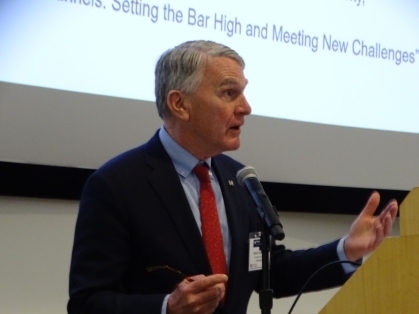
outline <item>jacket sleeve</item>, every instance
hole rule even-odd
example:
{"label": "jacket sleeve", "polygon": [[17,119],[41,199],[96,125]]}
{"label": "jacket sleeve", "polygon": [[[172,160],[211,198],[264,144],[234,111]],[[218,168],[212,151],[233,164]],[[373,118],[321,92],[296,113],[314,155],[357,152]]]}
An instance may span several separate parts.
{"label": "jacket sleeve", "polygon": [[[277,246],[273,248],[271,256],[271,286],[274,291],[274,297],[279,298],[297,294],[309,278],[320,268],[332,262],[339,260],[337,253],[337,247],[339,240],[315,248],[304,250],[298,250],[294,251],[288,250],[282,245]],[[304,292],[326,289],[342,285],[350,276],[350,274],[345,274],[340,264],[336,264],[326,268],[316,275],[308,285]]]}
{"label": "jacket sleeve", "polygon": [[107,180],[96,172],[88,179],[81,199],[79,213],[76,225],[70,272],[70,298],[67,308],[69,314],[78,314],[87,313],[91,314],[124,313],[128,314],[151,313],[160,314],[165,294],[131,294],[126,291],[128,272],[131,259],[131,250],[128,220],[124,213],[123,204],[118,198],[117,194]]}

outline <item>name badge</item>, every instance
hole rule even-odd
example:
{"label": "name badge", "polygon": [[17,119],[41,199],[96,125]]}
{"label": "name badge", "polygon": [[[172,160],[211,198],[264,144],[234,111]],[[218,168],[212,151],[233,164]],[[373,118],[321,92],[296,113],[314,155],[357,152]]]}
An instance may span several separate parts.
{"label": "name badge", "polygon": [[262,253],[260,249],[261,243],[261,232],[255,232],[249,234],[249,269],[248,267],[249,272],[251,271],[255,271],[263,269],[262,268]]}

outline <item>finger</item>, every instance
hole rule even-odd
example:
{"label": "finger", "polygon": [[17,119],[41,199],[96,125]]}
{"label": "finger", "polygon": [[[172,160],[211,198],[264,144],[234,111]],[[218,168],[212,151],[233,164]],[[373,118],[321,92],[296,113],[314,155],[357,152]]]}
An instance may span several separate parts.
{"label": "finger", "polygon": [[[213,310],[217,307],[220,301],[221,301],[225,294],[225,287],[224,283],[222,283],[210,287],[196,294],[195,293],[194,302],[191,306],[201,308],[199,307],[206,308],[204,307],[210,308]],[[213,314],[213,311],[209,312]]]}
{"label": "finger", "polygon": [[369,198],[365,206],[360,215],[361,216],[373,216],[379,204],[380,200],[380,196],[378,192],[376,191],[374,191]]}
{"label": "finger", "polygon": [[199,293],[205,290],[218,284],[223,284],[223,286],[226,281],[227,283],[228,278],[226,275],[222,274],[217,274],[215,275],[205,276],[198,278],[195,280],[195,277],[192,277],[194,281],[189,284],[191,284],[190,289],[192,289],[195,293]]}
{"label": "finger", "polygon": [[191,276],[187,277],[193,281],[197,281],[198,280],[206,277],[206,276],[201,274],[199,275]]}
{"label": "finger", "polygon": [[393,222],[392,218],[390,214],[389,214],[384,218],[383,225],[383,232],[385,237],[389,235],[390,234],[392,230]]}
{"label": "finger", "polygon": [[[211,290],[215,289],[213,288],[209,288],[211,289],[207,290],[199,295],[200,301],[201,302],[199,310],[196,312],[201,313],[206,313],[211,314],[209,313],[214,313],[221,301],[224,296],[224,292],[220,295],[215,294],[215,295],[211,294]],[[221,285],[224,287],[224,284]]]}
{"label": "finger", "polygon": [[220,283],[210,287],[205,290],[200,292],[199,295],[203,302],[211,302],[215,300],[218,302],[224,297],[225,293],[225,285],[224,283]]}
{"label": "finger", "polygon": [[396,200],[392,200],[389,205],[390,207],[389,211],[391,216],[392,222],[394,222],[396,218],[398,210],[398,204]]}
{"label": "finger", "polygon": [[222,297],[217,295],[217,291],[212,287],[200,293],[195,293],[190,289],[193,284],[189,282],[185,281],[183,285],[178,285],[178,287],[170,294],[167,305],[167,313],[196,313],[209,314],[214,312],[220,301]]}
{"label": "finger", "polygon": [[383,240],[385,238],[384,233],[384,227],[382,223],[377,220],[376,219],[375,228],[375,239],[372,250],[373,249],[375,249]]}
{"label": "finger", "polygon": [[380,213],[379,217],[382,222],[386,216],[389,215],[391,219],[392,222],[394,222],[397,215],[398,208],[397,201],[395,200],[391,200],[387,205],[384,210]]}
{"label": "finger", "polygon": [[[183,313],[213,313],[214,310],[218,305],[225,293],[225,283],[227,280],[227,276],[223,275],[211,276],[198,275],[191,277],[194,281],[190,282],[184,279],[171,294],[168,301],[168,306],[174,312],[179,311]],[[218,281],[221,281],[221,283],[212,284]],[[203,309],[211,309],[207,310],[200,311]]]}

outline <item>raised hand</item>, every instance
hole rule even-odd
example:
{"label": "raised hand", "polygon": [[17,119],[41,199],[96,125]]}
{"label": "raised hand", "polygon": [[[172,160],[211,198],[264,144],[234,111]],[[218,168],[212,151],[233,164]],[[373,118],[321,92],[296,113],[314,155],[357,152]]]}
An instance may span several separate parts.
{"label": "raised hand", "polygon": [[373,216],[376,210],[380,201],[380,196],[378,192],[373,192],[364,208],[352,225],[346,238],[344,244],[344,251],[349,260],[354,261],[359,259],[375,250],[381,243],[391,232],[392,228],[398,209],[398,205],[395,199],[390,201],[378,216]]}

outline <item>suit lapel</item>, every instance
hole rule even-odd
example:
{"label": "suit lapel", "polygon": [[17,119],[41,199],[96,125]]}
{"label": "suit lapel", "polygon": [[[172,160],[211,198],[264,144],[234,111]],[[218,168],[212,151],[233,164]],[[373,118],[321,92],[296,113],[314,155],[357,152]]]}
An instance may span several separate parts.
{"label": "suit lapel", "polygon": [[173,223],[176,227],[181,238],[189,253],[190,257],[194,264],[196,269],[196,274],[204,274],[206,275],[211,273],[211,269],[202,239],[202,237],[192,213],[191,209],[176,171],[171,160],[160,141],[157,133],[148,143],[146,151],[147,152],[146,159],[147,164],[155,170],[152,173],[149,177],[149,181],[151,185],[155,190],[171,218]]}

